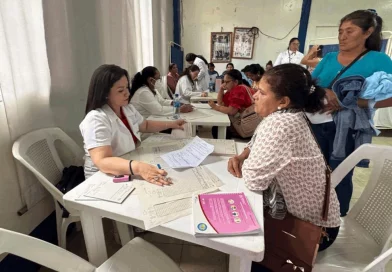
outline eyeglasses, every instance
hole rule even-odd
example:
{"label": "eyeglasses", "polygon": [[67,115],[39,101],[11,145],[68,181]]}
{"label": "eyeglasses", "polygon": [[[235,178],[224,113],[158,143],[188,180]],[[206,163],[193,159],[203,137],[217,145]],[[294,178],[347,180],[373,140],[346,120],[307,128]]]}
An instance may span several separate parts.
{"label": "eyeglasses", "polygon": [[230,81],[223,81],[222,84],[227,84],[233,80],[228,80]]}

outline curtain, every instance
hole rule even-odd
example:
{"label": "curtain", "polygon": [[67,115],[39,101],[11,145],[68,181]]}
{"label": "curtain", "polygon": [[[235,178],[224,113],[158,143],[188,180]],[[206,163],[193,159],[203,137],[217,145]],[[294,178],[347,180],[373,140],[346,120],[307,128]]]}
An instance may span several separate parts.
{"label": "curtain", "polygon": [[[25,1],[3,0],[0,3],[0,78],[5,114],[8,127],[9,139],[1,138],[0,140],[6,151],[3,155],[8,162],[13,162],[11,151],[12,143],[21,135],[33,130],[54,125],[51,110],[49,106],[50,96],[50,75],[46,50],[42,4],[40,0]],[[39,201],[46,193],[31,173],[18,164],[8,163],[8,167],[4,170],[4,165],[0,166],[2,175],[1,184],[18,183],[18,179],[23,201],[30,207]],[[13,176],[8,181],[7,176]]]}

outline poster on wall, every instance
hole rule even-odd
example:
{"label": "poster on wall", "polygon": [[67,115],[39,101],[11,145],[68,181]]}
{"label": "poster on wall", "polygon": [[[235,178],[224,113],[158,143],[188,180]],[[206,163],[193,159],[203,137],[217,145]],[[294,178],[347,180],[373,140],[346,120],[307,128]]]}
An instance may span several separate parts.
{"label": "poster on wall", "polygon": [[251,28],[236,27],[235,29],[234,27],[234,38],[233,43],[232,58],[243,59],[252,59],[253,57],[254,39],[254,37],[251,32],[250,33]]}
{"label": "poster on wall", "polygon": [[210,60],[211,62],[220,63],[226,63],[231,61],[231,54],[232,36],[232,32],[212,32],[211,35],[211,43]]}

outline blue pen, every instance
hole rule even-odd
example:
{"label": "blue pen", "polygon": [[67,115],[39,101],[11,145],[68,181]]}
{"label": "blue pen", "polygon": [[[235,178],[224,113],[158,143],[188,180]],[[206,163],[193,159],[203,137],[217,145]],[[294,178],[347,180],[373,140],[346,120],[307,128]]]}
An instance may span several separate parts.
{"label": "blue pen", "polygon": [[157,164],[158,169],[162,169],[160,165],[161,164]]}

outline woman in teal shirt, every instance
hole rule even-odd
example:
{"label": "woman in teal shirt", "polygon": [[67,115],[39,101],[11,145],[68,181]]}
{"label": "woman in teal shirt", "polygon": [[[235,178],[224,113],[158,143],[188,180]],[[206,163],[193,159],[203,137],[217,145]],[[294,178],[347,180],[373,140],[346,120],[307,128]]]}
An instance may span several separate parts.
{"label": "woman in teal shirt", "polygon": [[[342,74],[339,78],[344,78],[349,76],[358,75],[365,77],[370,77],[373,73],[381,71],[392,74],[392,62],[390,57],[385,54],[380,52],[382,40],[382,18],[378,16],[374,10],[357,10],[341,19],[339,30],[339,52],[330,53],[325,56],[313,72],[312,76],[318,80],[318,83],[321,87],[328,88],[339,72],[347,66],[361,54],[366,51],[370,50]],[[312,123],[312,127],[323,152],[333,170],[342,162],[331,158],[336,129],[335,124],[330,113],[340,109],[336,95],[332,90],[326,89],[326,96],[328,104],[326,106],[327,113],[321,113],[312,115],[308,114],[309,119]],[[341,182],[336,188],[336,190],[340,204],[341,216],[345,216],[348,211],[353,189],[352,179],[353,171],[351,171]],[[347,139],[347,143],[346,150],[347,156],[354,151],[353,139]],[[375,107],[384,107],[390,105],[390,100],[376,103]],[[367,107],[367,100],[362,100],[357,103],[362,107]]]}

